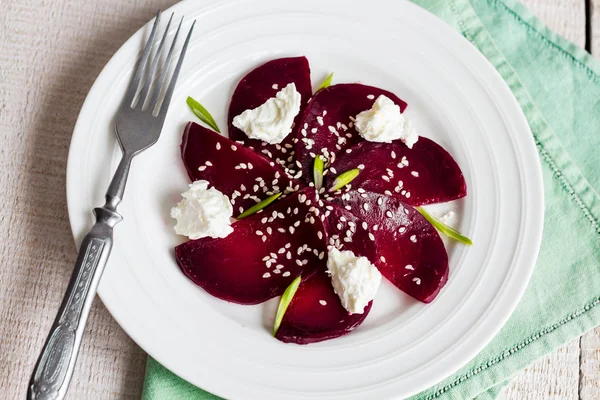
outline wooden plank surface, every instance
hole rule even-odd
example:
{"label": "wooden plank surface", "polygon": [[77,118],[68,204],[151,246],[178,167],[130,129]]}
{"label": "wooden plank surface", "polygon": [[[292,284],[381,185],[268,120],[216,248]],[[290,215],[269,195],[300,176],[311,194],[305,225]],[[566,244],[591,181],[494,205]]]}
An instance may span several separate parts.
{"label": "wooden plank surface", "polygon": [[[0,316],[0,397],[10,399],[24,398],[26,380],[47,332],[71,270],[76,254],[68,223],[64,190],[67,153],[73,126],[84,98],[100,70],[120,45],[159,8],[166,8],[176,0],[133,0],[129,1],[99,0],[88,2],[29,0],[4,1],[0,21],[0,136],[2,140],[0,186],[3,190],[3,200],[0,204],[0,234],[7,245],[0,246]],[[93,306],[74,379],[69,394],[69,399],[134,399],[140,396],[146,356],[117,325],[99,300]],[[517,375],[503,396],[507,399],[577,399],[600,399],[600,329],[569,344]],[[584,0],[522,0],[553,29],[580,46],[584,46]],[[593,48],[600,55],[600,0],[595,0]]]}

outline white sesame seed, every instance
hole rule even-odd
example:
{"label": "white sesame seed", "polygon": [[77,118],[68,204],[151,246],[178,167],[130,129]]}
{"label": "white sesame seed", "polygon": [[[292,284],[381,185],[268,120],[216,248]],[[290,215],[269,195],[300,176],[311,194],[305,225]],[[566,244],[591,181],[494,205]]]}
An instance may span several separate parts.
{"label": "white sesame seed", "polygon": [[295,232],[295,228],[292,226],[290,226],[289,229],[290,234],[293,234]]}
{"label": "white sesame seed", "polygon": [[368,226],[366,222],[362,222],[362,228],[365,230],[369,229],[368,228]]}
{"label": "white sesame seed", "polygon": [[413,243],[416,243],[417,240],[416,235],[412,235],[411,234],[410,239]]}
{"label": "white sesame seed", "polygon": [[373,226],[373,230],[376,231],[377,231],[379,227],[378,224],[376,224]]}
{"label": "white sesame seed", "polygon": [[406,227],[402,226],[399,228],[399,232],[402,233],[404,233],[406,231]]}
{"label": "white sesame seed", "polygon": [[411,265],[409,264],[405,266],[405,269],[412,270],[414,270],[414,267]]}
{"label": "white sesame seed", "polygon": [[328,304],[327,303],[325,300],[319,300],[319,303],[324,306]]}
{"label": "white sesame seed", "polygon": [[320,116],[315,117],[317,118],[317,120],[318,124],[322,126],[324,125],[323,120],[324,119]]}
{"label": "white sesame seed", "polygon": [[411,193],[407,191],[405,196],[406,198],[410,198],[411,194]]}
{"label": "white sesame seed", "polygon": [[262,236],[262,242],[266,242],[267,238],[266,236]]}
{"label": "white sesame seed", "polygon": [[255,231],[256,235],[261,236],[263,235],[263,232],[259,230],[257,230]]}
{"label": "white sesame seed", "polygon": [[272,233],[272,229],[271,227],[267,227],[266,230],[269,235],[273,234]]}
{"label": "white sesame seed", "polygon": [[388,190],[385,190],[384,193],[385,194],[388,196],[392,196],[392,192]]}
{"label": "white sesame seed", "polygon": [[368,211],[369,209],[369,204],[367,203],[363,203],[363,207],[365,211]]}
{"label": "white sesame seed", "polygon": [[283,269],[284,267],[283,265],[279,264],[275,267],[277,270]]}
{"label": "white sesame seed", "polygon": [[205,164],[207,166],[213,166],[212,162],[208,161],[206,161]]}
{"label": "white sesame seed", "polygon": [[216,143],[216,149],[219,150],[221,149],[221,144],[220,143]]}
{"label": "white sesame seed", "polygon": [[351,206],[347,205],[346,205],[343,207],[347,210],[351,210]]}
{"label": "white sesame seed", "polygon": [[239,212],[242,213],[244,212],[244,208],[240,206],[239,208]]}
{"label": "white sesame seed", "polygon": [[392,212],[389,210],[387,210],[385,214],[388,218],[392,218],[393,216]]}
{"label": "white sesame seed", "polygon": [[371,100],[375,98],[374,95],[370,94],[366,96],[368,97],[367,98]]}
{"label": "white sesame seed", "polygon": [[418,285],[420,285],[421,281],[420,278],[413,278],[413,279],[412,281],[416,283]]}
{"label": "white sesame seed", "polygon": [[197,169],[200,171],[202,171],[206,170],[206,166],[201,166]]}
{"label": "white sesame seed", "polygon": [[344,242],[348,242],[348,243],[352,242],[352,238],[350,237],[344,237],[343,240]]}
{"label": "white sesame seed", "polygon": [[290,276],[290,272],[288,271],[284,272],[282,275],[283,277],[287,277]]}
{"label": "white sesame seed", "polygon": [[277,269],[273,270],[273,273],[276,274],[280,274],[281,272],[281,270],[280,269]]}
{"label": "white sesame seed", "polygon": [[375,238],[373,234],[369,232],[369,233],[368,235],[370,240],[373,241],[375,240]]}
{"label": "white sesame seed", "polygon": [[231,145],[231,149],[234,151],[238,150],[237,149],[237,146],[233,145]]}
{"label": "white sesame seed", "polygon": [[386,181],[389,182],[390,180],[390,178],[386,175],[382,175],[381,178]]}
{"label": "white sesame seed", "polygon": [[365,168],[364,164],[359,164],[357,168],[361,170],[363,170]]}
{"label": "white sesame seed", "polygon": [[383,201],[381,197],[379,197],[377,201],[378,205],[380,205],[380,207],[383,203]]}
{"label": "white sesame seed", "polygon": [[302,262],[300,260],[296,259],[295,262],[298,266],[302,266]]}
{"label": "white sesame seed", "polygon": [[253,169],[253,165],[250,163],[247,164],[248,169],[251,169],[249,170]]}
{"label": "white sesame seed", "polygon": [[384,256],[380,256],[380,260],[383,262],[386,262],[386,260]]}
{"label": "white sesame seed", "polygon": [[392,159],[395,159],[396,157],[396,155],[395,150],[394,152],[392,149],[391,154]]}
{"label": "white sesame seed", "polygon": [[321,252],[318,257],[321,261],[324,257],[324,252]]}
{"label": "white sesame seed", "polygon": [[268,278],[272,275],[268,272],[265,273],[261,276],[264,278]]}
{"label": "white sesame seed", "polygon": [[419,175],[420,174],[416,171],[411,171],[411,175],[415,176],[413,177],[418,177]]}

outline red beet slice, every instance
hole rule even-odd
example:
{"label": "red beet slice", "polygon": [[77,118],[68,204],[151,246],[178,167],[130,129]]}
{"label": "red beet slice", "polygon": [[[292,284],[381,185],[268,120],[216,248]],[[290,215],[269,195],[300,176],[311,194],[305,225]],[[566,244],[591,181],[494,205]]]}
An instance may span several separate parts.
{"label": "red beet slice", "polygon": [[363,140],[354,128],[351,119],[364,110],[370,109],[379,95],[385,95],[398,105],[403,112],[407,104],[391,92],[379,88],[358,84],[337,84],[321,90],[315,94],[302,114],[298,135],[299,140],[296,146],[296,156],[302,165],[302,169],[305,180],[312,180],[313,154],[323,154],[323,149],[327,149],[328,154],[334,153],[339,156],[343,150]]}
{"label": "red beet slice", "polygon": [[[225,238],[220,239],[206,238],[189,241],[176,247],[175,252],[178,264],[188,278],[214,296],[229,301],[242,304],[256,304],[282,294],[286,288],[298,275],[307,278],[318,269],[325,269],[326,251],[324,235],[320,240],[318,233],[324,231],[320,218],[314,216],[308,209],[316,202],[313,188],[306,188],[256,214],[233,224],[234,231]],[[271,263],[267,263],[267,259],[276,259]]]}
{"label": "red beet slice", "polygon": [[312,95],[309,63],[305,57],[294,57],[292,58],[283,58],[272,60],[258,67],[246,75],[237,86],[231,100],[228,117],[229,125],[229,136],[232,140],[241,141],[280,164],[284,166],[292,166],[295,160],[294,153],[296,131],[302,111],[295,119],[295,128],[280,144],[274,145],[266,143],[256,139],[251,139],[242,131],[232,125],[233,118],[248,109],[253,109],[261,105],[290,83],[294,83],[301,96],[301,112]]}
{"label": "red beet slice", "polygon": [[338,297],[333,290],[331,279],[323,269],[321,269],[311,277],[301,283],[284,316],[276,336],[280,340],[287,343],[308,344],[338,337],[349,333],[359,326],[367,316],[372,306],[372,301],[367,305],[362,314],[349,314],[347,310],[343,308]]}
{"label": "red beet slice", "polygon": [[331,200],[339,204],[350,206],[352,213],[359,218],[367,223],[377,248],[377,259],[375,264],[383,275],[402,291],[415,298],[426,303],[432,302],[446,282],[448,274],[448,259],[444,245],[436,230],[416,209],[396,198],[369,192],[363,193],[353,191]]}
{"label": "red beet slice", "polygon": [[335,246],[340,251],[347,250],[351,251],[358,256],[365,256],[374,264],[377,258],[375,242],[368,237],[369,230],[365,229],[366,223],[358,218],[345,208],[337,204],[329,202],[325,202],[324,210],[326,218],[324,223],[328,241],[327,244]]}
{"label": "red beet slice", "polygon": [[327,176],[327,181],[330,187],[337,175],[351,169],[356,168],[361,164],[365,167],[358,176],[352,182],[352,187],[359,188],[376,193],[392,195],[411,205],[419,205],[449,201],[466,196],[466,185],[462,172],[450,154],[435,142],[422,136],[411,150],[401,142],[385,143],[362,142],[349,149],[351,153],[345,153],[339,156],[332,165]]}
{"label": "red beet slice", "polygon": [[302,186],[300,182],[290,179],[282,169],[269,160],[213,131],[190,121],[185,130],[181,146],[182,157],[189,176],[192,181],[203,179],[229,197],[234,209],[234,216],[238,215],[251,206],[273,194],[279,192],[289,193],[294,190],[298,190]]}

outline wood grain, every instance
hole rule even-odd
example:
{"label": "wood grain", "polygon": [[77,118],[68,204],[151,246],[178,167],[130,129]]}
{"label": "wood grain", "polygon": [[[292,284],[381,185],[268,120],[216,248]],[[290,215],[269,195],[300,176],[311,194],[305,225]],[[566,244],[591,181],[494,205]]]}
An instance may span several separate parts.
{"label": "wood grain", "polygon": [[[166,8],[176,0],[135,0],[127,1],[99,0],[86,2],[35,0],[14,0],[4,2],[0,20],[0,164],[0,184],[3,194],[0,204],[0,314],[0,398],[13,399],[24,398],[26,383],[66,285],[76,254],[68,223],[64,190],[67,153],[73,126],[86,94],[103,66],[122,43],[160,8]],[[100,302],[96,301],[91,313],[73,382],[68,399],[134,399],[140,396],[146,356],[119,327]],[[518,374],[505,392],[506,399],[576,399],[580,388],[582,399],[600,399],[600,329],[581,338],[581,350],[576,340]],[[530,8],[554,30],[580,46],[584,44],[584,0],[523,0]],[[595,0],[593,48],[600,55],[600,0]],[[580,377],[579,356],[582,360]]]}

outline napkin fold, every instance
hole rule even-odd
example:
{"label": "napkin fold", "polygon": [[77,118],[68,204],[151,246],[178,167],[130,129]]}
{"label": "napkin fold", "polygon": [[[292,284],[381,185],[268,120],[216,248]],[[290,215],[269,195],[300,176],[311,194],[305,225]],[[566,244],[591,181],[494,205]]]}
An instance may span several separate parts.
{"label": "napkin fold", "polygon": [[[413,397],[420,400],[477,398],[482,400],[495,398],[513,375],[529,364],[600,323],[600,136],[600,66],[589,54],[552,32],[515,0],[411,0],[443,19],[463,35],[492,63],[511,89],[527,117],[542,163],[546,204],[544,233],[539,258],[528,288],[514,313],[496,337],[478,355],[459,371],[440,383]],[[217,397],[186,382],[149,357],[143,394],[144,400],[193,399],[217,399]]]}

